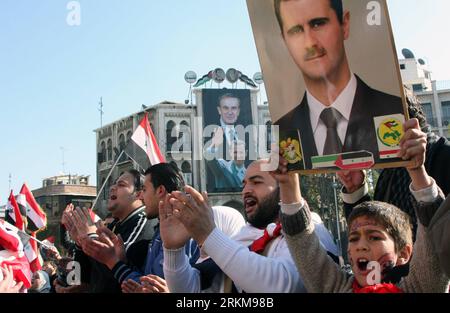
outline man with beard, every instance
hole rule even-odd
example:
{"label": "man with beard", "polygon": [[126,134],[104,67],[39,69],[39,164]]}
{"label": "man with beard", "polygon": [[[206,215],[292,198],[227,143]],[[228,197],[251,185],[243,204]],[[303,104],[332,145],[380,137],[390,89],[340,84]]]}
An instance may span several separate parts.
{"label": "man with beard", "polygon": [[[146,256],[146,248],[153,237],[155,220],[147,220],[145,213],[145,208],[141,200],[141,196],[143,185],[142,175],[136,170],[132,169],[122,174],[110,188],[110,195],[108,203],[108,210],[115,219],[108,227],[111,233],[115,234],[115,238],[114,245],[119,249],[123,248],[124,253],[119,257],[124,261],[135,266],[139,267],[143,266]],[[105,236],[90,220],[88,214],[81,209],[71,210],[67,208],[65,213],[69,231],[78,246],[76,251],[75,260],[81,262],[82,275],[81,279],[83,283],[89,282],[89,291],[95,293],[118,293],[122,290],[108,267],[94,257],[88,257],[87,251],[94,241]],[[87,273],[91,274],[86,276]]]}
{"label": "man with beard", "polygon": [[[181,238],[180,232],[170,231],[161,228],[161,234],[164,244],[164,270],[166,281],[171,292],[200,292],[206,290],[214,292],[300,292],[306,291],[288,250],[284,236],[280,233],[279,214],[279,190],[277,182],[269,173],[261,170],[261,166],[269,161],[261,160],[252,163],[248,168],[243,182],[244,186],[242,193],[247,223],[233,238],[227,237],[216,227],[206,193],[201,194],[188,185],[185,189],[186,193],[174,192],[160,204],[160,218],[174,223],[181,221],[188,233],[202,247],[202,251],[211,258],[193,267],[189,266],[183,252],[184,243],[190,237]],[[316,225],[316,231],[325,248],[336,255],[337,251],[329,233],[316,214],[314,218]],[[222,275],[219,285],[211,286],[217,279],[218,275]]]}

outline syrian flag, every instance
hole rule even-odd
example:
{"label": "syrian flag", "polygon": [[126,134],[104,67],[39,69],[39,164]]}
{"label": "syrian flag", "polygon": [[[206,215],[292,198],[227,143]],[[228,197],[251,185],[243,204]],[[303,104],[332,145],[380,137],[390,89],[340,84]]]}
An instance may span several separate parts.
{"label": "syrian flag", "polygon": [[[24,252],[27,259],[29,263],[31,271],[34,273],[39,270],[41,270],[43,262],[39,252],[37,242],[31,239],[25,244],[24,248]],[[31,237],[36,238],[36,232],[32,232]]]}
{"label": "syrian flag", "polygon": [[37,231],[42,229],[46,227],[47,223],[47,219],[46,215],[41,208],[28,188],[26,184],[24,184],[20,192],[21,197],[18,197],[17,202],[19,206],[21,205],[26,208],[27,222],[28,220],[27,228],[31,231]]}
{"label": "syrian flag", "polygon": [[21,239],[18,234],[17,230],[13,230],[8,228],[6,223],[2,220],[0,220],[0,247],[7,250],[14,252],[23,251],[23,247]]}
{"label": "syrian flag", "polygon": [[144,170],[153,165],[166,162],[159,148],[156,140],[149,123],[148,118],[148,113],[145,113],[144,117],[141,121],[139,125],[133,134],[130,141],[124,151],[127,155],[137,163]]}
{"label": "syrian flag", "polygon": [[23,230],[24,230],[24,221],[22,216],[26,216],[26,212],[25,210],[21,211],[13,194],[13,193],[12,189],[9,197],[6,210],[5,219],[9,224],[15,225],[18,229]]}
{"label": "syrian flag", "polygon": [[346,170],[350,170],[365,169],[370,168],[374,165],[374,161],[373,154],[369,152],[365,151],[358,151],[354,152],[351,152],[339,154],[321,156],[317,156],[311,157],[312,165],[312,169],[329,169]]}
{"label": "syrian flag", "polygon": [[31,288],[32,276],[29,263],[27,259],[23,253],[23,251],[18,252],[14,252],[6,250],[2,250],[0,253],[0,267],[10,266],[13,272],[13,277],[16,282],[23,282],[24,288]]}

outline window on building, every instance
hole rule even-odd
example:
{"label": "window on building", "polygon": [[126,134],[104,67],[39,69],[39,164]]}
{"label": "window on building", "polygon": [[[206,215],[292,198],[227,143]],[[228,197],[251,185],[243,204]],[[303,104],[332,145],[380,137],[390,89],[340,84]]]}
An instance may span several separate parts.
{"label": "window on building", "polygon": [[106,145],[104,141],[102,141],[100,147],[100,152],[98,156],[98,163],[102,163],[106,161]]}
{"label": "window on building", "polygon": [[174,121],[171,120],[167,122],[166,127],[166,151],[171,151],[173,143],[175,142],[177,138],[172,136],[172,131],[176,125]]}
{"label": "window on building", "polygon": [[419,92],[423,91],[423,87],[422,84],[413,84],[412,87],[413,87],[413,91],[418,92]]}
{"label": "window on building", "polygon": [[188,122],[183,120],[180,124],[179,132],[178,137],[179,140],[182,140],[182,146],[180,147],[180,151],[191,151],[191,131]]}
{"label": "window on building", "polygon": [[[120,134],[119,139],[119,155],[125,149],[126,145],[125,136],[124,134]],[[122,154],[120,161],[121,162],[123,162],[127,160],[127,158],[125,154]]]}
{"label": "window on building", "polygon": [[450,121],[450,101],[443,101],[442,104],[442,112],[443,120],[446,121]]}
{"label": "window on building", "polygon": [[190,163],[188,161],[184,161],[182,164],[182,167],[181,168],[183,173],[190,173],[192,172]]}
{"label": "window on building", "polygon": [[111,160],[113,159],[112,156],[113,149],[112,148],[112,140],[110,139],[108,139],[107,144],[107,160]]}
{"label": "window on building", "polygon": [[405,70],[406,69],[406,65],[404,64],[400,64],[400,68],[401,70]]}
{"label": "window on building", "polygon": [[432,104],[430,103],[423,103],[422,106],[424,113],[425,113],[428,124],[429,124],[433,127],[435,127],[435,118],[434,120],[433,115]]}
{"label": "window on building", "polygon": [[272,132],[271,134],[272,128],[271,129],[272,124],[271,121],[267,121],[265,125],[266,125],[266,148],[265,148],[267,151],[271,151],[271,146],[272,136]]}
{"label": "window on building", "polygon": [[132,135],[132,132],[130,131],[128,131],[126,137],[126,143],[128,144],[131,139]]}
{"label": "window on building", "polygon": [[190,162],[184,161],[181,166],[181,169],[183,174],[183,178],[184,178],[186,184],[191,185],[192,185],[192,171]]}
{"label": "window on building", "polygon": [[125,139],[125,138],[124,134],[120,134],[119,139],[119,151],[125,150],[124,149],[126,144]]}

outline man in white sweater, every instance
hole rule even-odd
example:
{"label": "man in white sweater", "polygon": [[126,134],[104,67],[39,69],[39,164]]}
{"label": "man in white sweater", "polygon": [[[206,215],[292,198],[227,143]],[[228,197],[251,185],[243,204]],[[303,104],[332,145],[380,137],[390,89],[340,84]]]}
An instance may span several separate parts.
{"label": "man in white sweater", "polygon": [[[232,280],[236,292],[302,292],[306,291],[290,254],[284,237],[279,230],[279,191],[277,182],[269,173],[261,171],[261,165],[268,161],[259,160],[252,163],[247,169],[242,194],[247,222],[238,234],[230,238],[216,227],[206,193],[201,194],[191,187],[187,186],[186,193],[174,192],[160,204],[161,230],[164,249],[164,274],[171,292],[199,292],[203,291],[220,292],[228,292],[232,289],[228,283]],[[190,237],[194,238],[210,258],[195,267],[191,267],[182,252],[185,243]],[[319,216],[315,215],[316,232],[324,248],[334,255],[338,254],[330,234],[323,225]]]}

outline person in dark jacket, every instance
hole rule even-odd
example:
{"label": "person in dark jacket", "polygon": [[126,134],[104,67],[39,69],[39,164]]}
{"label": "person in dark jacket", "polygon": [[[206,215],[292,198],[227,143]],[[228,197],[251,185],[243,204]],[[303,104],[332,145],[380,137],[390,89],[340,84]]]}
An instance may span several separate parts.
{"label": "person in dark jacket", "polygon": [[[128,293],[140,292],[142,288],[141,282],[146,276],[149,280],[160,278],[160,283],[165,285],[163,267],[163,246],[158,223],[151,243],[146,247],[141,247],[143,253],[146,253],[146,260],[144,266],[140,267],[132,266],[121,260],[119,255],[123,254],[123,248],[118,248],[117,241],[117,237],[109,231],[104,229],[99,230],[100,237],[105,236],[109,239],[100,238],[100,241],[89,241],[86,245],[86,253],[100,262],[106,265],[113,273],[117,281],[122,284],[122,291]],[[161,163],[151,166],[145,173],[145,178],[143,191],[140,196],[146,207],[146,214],[149,219],[159,218],[159,202],[164,200],[169,193],[178,190],[182,190],[185,184],[182,174],[179,170],[170,164],[166,163]],[[193,240],[189,240],[185,247],[185,252],[192,266],[197,260],[200,253],[198,246]],[[167,291],[167,288],[163,288],[161,292]],[[157,288],[154,292],[160,292]]]}
{"label": "person in dark jacket", "polygon": [[[121,260],[136,267],[141,267],[145,264],[146,254],[146,250],[154,234],[154,227],[157,221],[147,219],[145,212],[145,207],[140,199],[143,186],[143,177],[137,170],[129,170],[122,174],[110,188],[110,195],[108,203],[108,210],[114,218],[114,221],[108,225],[108,229],[118,236],[117,245],[123,245],[125,254],[121,256]],[[89,292],[96,293],[121,293],[120,285],[114,277],[112,272],[102,263],[86,255],[85,248],[88,243],[93,240],[98,240],[97,228],[90,219],[87,211],[76,209],[69,214],[69,231],[72,237],[76,237],[77,248],[75,260],[80,262],[82,272],[90,274],[86,277],[81,274],[81,282],[89,282]]]}
{"label": "person in dark jacket", "polygon": [[[450,166],[447,161],[450,160],[450,142],[445,138],[440,138],[432,132],[418,99],[405,90],[407,95],[408,109],[410,118],[417,118],[421,129],[427,134],[427,138],[425,168],[428,174],[434,179],[445,195],[450,194]],[[413,209],[413,200],[409,188],[411,181],[405,168],[401,167],[381,170],[374,192],[374,200],[386,202],[394,205],[410,215],[414,229],[413,233],[414,235],[417,225],[417,221],[415,213]],[[364,190],[368,188],[364,178],[365,176],[362,171],[349,172],[345,171],[337,174],[344,186],[343,193],[344,207],[347,218],[355,205],[371,199]],[[349,195],[360,192],[360,195],[349,197]]]}

